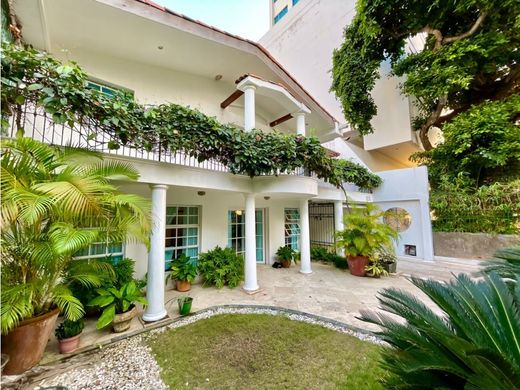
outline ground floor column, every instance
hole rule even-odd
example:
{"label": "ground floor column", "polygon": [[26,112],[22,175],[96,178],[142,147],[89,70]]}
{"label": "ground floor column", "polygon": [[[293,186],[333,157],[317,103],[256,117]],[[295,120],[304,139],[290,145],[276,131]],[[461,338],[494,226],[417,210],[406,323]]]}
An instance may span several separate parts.
{"label": "ground floor column", "polygon": [[301,199],[300,202],[299,213],[300,211],[300,261],[301,265],[300,272],[306,274],[312,273],[311,265],[310,252],[309,214],[308,203],[308,199]]}
{"label": "ground floor column", "polygon": [[[343,201],[334,201],[334,233],[335,233],[344,229],[343,218]],[[344,256],[344,248],[338,248],[340,247],[336,248],[336,253],[341,256]],[[336,242],[336,240],[333,241]]]}
{"label": "ground floor column", "polygon": [[257,280],[256,247],[256,235],[255,212],[255,194],[245,194],[245,277],[244,290],[251,292],[258,290],[259,288]]}
{"label": "ground floor column", "polygon": [[152,185],[152,231],[150,241],[150,249],[148,257],[147,282],[147,297],[148,305],[143,316],[143,321],[153,322],[161,319],[165,317],[167,313],[164,305],[165,273],[165,237],[166,215],[166,203],[167,185]]}

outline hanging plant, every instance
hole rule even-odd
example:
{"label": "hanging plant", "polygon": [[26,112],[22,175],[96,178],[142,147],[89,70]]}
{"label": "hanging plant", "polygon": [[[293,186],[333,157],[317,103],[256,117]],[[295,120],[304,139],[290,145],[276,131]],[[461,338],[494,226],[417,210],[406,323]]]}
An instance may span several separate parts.
{"label": "hanging plant", "polygon": [[373,189],[381,184],[381,178],[362,166],[351,161],[330,158],[316,137],[306,137],[275,132],[266,133],[259,130],[248,132],[234,126],[223,124],[197,110],[172,103],[149,107],[139,104],[129,92],[120,91],[114,96],[108,97],[99,92],[86,87],[87,76],[79,66],[73,62],[63,64],[46,53],[32,48],[15,46],[3,41],[1,62],[2,76],[1,81],[2,127],[7,128],[9,116],[16,116],[20,106],[29,101],[44,109],[57,124],[65,123],[72,127],[76,124],[87,124],[109,135],[111,139],[107,146],[114,149],[124,146],[163,153],[183,152],[199,161],[214,160],[227,166],[233,174],[243,174],[253,177],[263,175],[276,175],[302,168],[339,188],[346,182],[352,183],[363,189]]}

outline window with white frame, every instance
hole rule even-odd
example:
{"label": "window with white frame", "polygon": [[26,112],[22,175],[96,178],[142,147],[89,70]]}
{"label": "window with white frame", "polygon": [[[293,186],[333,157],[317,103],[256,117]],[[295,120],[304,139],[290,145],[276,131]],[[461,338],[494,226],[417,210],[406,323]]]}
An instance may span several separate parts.
{"label": "window with white frame", "polygon": [[[228,247],[233,248],[236,253],[245,257],[245,210],[228,210]],[[256,261],[262,264],[265,260],[264,258],[265,248],[265,228],[264,224],[265,218],[265,209],[255,209],[255,230],[256,252]]]}
{"label": "window with white frame", "polygon": [[172,260],[176,259],[183,253],[192,258],[198,258],[199,250],[199,231],[200,211],[198,206],[168,206],[166,213],[165,255],[166,266],[168,266]]}
{"label": "window with white frame", "polygon": [[299,210],[294,208],[286,208],[284,211],[285,245],[290,246],[293,250],[298,251],[300,250],[300,217]]}
{"label": "window with white frame", "polygon": [[110,258],[113,263],[117,263],[123,259],[124,255],[124,245],[120,243],[100,242],[96,242],[83,249],[74,254],[73,259],[77,260],[92,259],[99,259]]}

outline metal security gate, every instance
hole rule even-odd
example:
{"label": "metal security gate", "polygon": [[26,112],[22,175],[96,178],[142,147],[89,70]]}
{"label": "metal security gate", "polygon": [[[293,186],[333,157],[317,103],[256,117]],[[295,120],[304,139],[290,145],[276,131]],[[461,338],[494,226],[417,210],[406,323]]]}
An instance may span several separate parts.
{"label": "metal security gate", "polygon": [[332,251],[334,250],[335,241],[334,232],[334,203],[315,203],[311,202],[309,205],[309,217],[310,239],[311,247],[324,247]]}

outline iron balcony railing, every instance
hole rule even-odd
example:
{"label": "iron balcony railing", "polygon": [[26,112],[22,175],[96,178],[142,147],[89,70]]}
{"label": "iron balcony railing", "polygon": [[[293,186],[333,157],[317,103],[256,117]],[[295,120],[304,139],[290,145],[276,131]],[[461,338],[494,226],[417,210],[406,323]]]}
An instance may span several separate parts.
{"label": "iron balcony railing", "polygon": [[[12,116],[9,121],[8,137],[14,138],[19,128],[23,129],[26,136],[50,145],[80,147],[101,152],[109,155],[116,156],[134,158],[167,163],[175,165],[221,172],[231,173],[228,167],[218,161],[208,160],[200,162],[195,158],[182,151],[172,152],[162,150],[158,147],[151,151],[123,146],[117,149],[112,149],[108,147],[110,141],[116,141],[111,135],[99,130],[91,120],[85,119],[80,123],[75,123],[72,127],[66,124],[57,124],[52,120],[52,116],[32,102],[27,102],[19,107],[19,111]],[[279,172],[278,174],[301,176],[308,176],[302,167],[292,172]]]}

